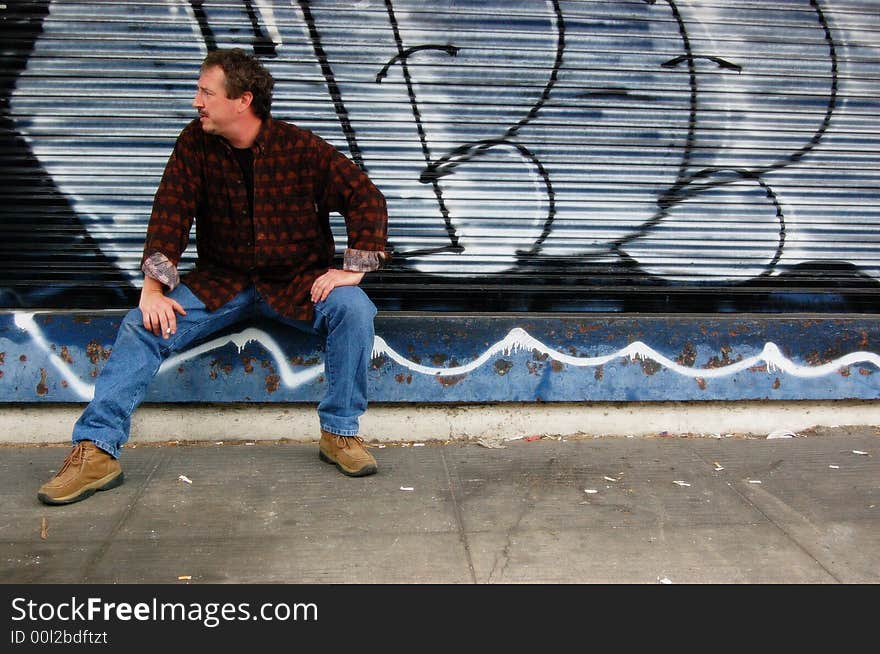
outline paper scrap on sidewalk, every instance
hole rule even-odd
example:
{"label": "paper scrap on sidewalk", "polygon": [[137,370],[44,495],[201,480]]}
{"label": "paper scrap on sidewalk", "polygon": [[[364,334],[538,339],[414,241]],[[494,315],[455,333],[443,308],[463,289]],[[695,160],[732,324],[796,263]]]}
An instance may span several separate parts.
{"label": "paper scrap on sidewalk", "polygon": [[751,484],[762,484],[762,482],[763,481],[759,480],[748,479],[747,482]]}
{"label": "paper scrap on sidewalk", "polygon": [[673,483],[679,486],[686,487],[692,486],[691,485],[691,484],[687,482],[680,480],[673,480]]}
{"label": "paper scrap on sidewalk", "polygon": [[605,475],[607,476],[603,476],[604,479],[608,481],[615,482],[619,479],[612,477]]}
{"label": "paper scrap on sidewalk", "polygon": [[598,490],[596,489],[584,489],[584,492],[588,494],[594,494],[598,493]]}
{"label": "paper scrap on sidewalk", "polygon": [[422,447],[426,444],[419,442],[415,443],[413,443],[412,447]]}
{"label": "paper scrap on sidewalk", "polygon": [[720,471],[724,470],[724,467],[719,464],[718,462],[714,462],[713,464],[714,466],[714,470],[716,471]]}
{"label": "paper scrap on sidewalk", "polygon": [[528,436],[523,439],[527,442],[532,442],[537,440],[541,440],[542,436],[536,435],[532,436]]}
{"label": "paper scrap on sidewalk", "polygon": [[833,464],[829,464],[829,466],[828,467],[832,469],[839,469],[840,467],[839,465]]}
{"label": "paper scrap on sidewalk", "polygon": [[868,452],[860,450],[852,450],[852,453],[858,455],[868,455]]}
{"label": "paper scrap on sidewalk", "polygon": [[503,443],[503,439],[479,439],[476,443],[480,445],[487,448],[497,448],[502,449],[506,447]]}
{"label": "paper scrap on sidewalk", "polygon": [[785,438],[791,438],[798,437],[796,433],[790,430],[784,429],[778,429],[769,433],[767,437],[768,439]]}
{"label": "paper scrap on sidewalk", "polygon": [[191,580],[193,576],[189,575],[180,575],[176,578],[178,578],[178,580]]}
{"label": "paper scrap on sidewalk", "polygon": [[663,584],[671,584],[673,583],[669,578],[664,576],[665,577],[657,577],[657,579],[658,583]]}
{"label": "paper scrap on sidewalk", "polygon": [[179,475],[178,480],[182,481],[186,483],[191,484],[193,483],[191,479],[184,475]]}
{"label": "paper scrap on sidewalk", "polygon": [[41,525],[41,539],[45,541],[48,537],[48,532],[47,519],[43,515]]}
{"label": "paper scrap on sidewalk", "polygon": [[400,488],[401,491],[413,491],[414,489],[414,487],[402,486]]}

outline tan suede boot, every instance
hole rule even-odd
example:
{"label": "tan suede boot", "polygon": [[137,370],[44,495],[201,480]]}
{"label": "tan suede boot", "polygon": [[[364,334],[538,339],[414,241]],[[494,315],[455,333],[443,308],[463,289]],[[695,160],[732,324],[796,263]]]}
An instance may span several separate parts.
{"label": "tan suede boot", "polygon": [[99,448],[92,441],[81,441],[75,445],[54,477],[40,487],[38,491],[38,499],[45,504],[56,505],[68,504],[88,498],[97,491],[109,490],[123,483],[124,477],[121,467],[116,459]]}
{"label": "tan suede boot", "polygon": [[375,459],[366,449],[363,439],[357,436],[342,436],[321,430],[321,437],[319,445],[319,457],[325,462],[335,464],[340,471],[346,475],[355,477],[371,475],[377,472],[377,464]]}

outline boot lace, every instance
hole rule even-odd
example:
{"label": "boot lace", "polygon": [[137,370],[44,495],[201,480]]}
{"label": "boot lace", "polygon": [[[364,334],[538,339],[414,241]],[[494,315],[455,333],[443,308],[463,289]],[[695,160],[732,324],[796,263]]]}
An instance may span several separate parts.
{"label": "boot lace", "polygon": [[369,447],[360,436],[345,436],[334,434],[334,439],[336,446],[342,449],[348,449],[352,444],[352,442],[357,442],[364,448]]}
{"label": "boot lace", "polygon": [[85,448],[83,443],[78,443],[67,456],[63,462],[61,467],[56,474],[55,477],[60,477],[69,467],[81,465],[85,459]]}

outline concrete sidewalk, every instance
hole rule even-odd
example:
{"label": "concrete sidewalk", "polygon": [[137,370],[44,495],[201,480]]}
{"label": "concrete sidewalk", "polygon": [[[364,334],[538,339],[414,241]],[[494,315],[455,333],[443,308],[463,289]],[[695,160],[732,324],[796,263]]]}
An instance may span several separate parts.
{"label": "concrete sidewalk", "polygon": [[470,442],[390,444],[373,449],[381,467],[377,476],[349,479],[318,459],[316,443],[282,442],[243,444],[135,445],[122,453],[126,484],[67,507],[47,507],[36,500],[36,489],[60,465],[69,448],[52,446],[2,446],[0,489],[5,501],[0,526],[0,583],[252,584],[259,583],[441,583],[464,584],[547,583],[673,584],[692,583],[877,583],[880,579],[880,428],[870,427],[818,428],[790,439],[658,437],[512,440],[493,448]]}

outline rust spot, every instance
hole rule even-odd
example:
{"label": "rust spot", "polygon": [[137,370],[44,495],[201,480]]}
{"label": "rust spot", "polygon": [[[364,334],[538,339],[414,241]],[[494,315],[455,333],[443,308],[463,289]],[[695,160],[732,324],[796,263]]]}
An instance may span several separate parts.
{"label": "rust spot", "polygon": [[533,348],[532,353],[532,357],[534,361],[546,361],[550,356],[546,353],[542,352],[536,348]]}
{"label": "rust spot", "polygon": [[298,355],[290,358],[290,362],[292,365],[307,366],[313,366],[319,364],[321,361],[321,357],[318,355],[314,355],[308,358],[304,358]]}
{"label": "rust spot", "polygon": [[773,389],[779,389],[781,385],[780,379],[777,376],[777,379],[776,377],[772,386]]}
{"label": "rust spot", "polygon": [[694,379],[701,390],[705,390],[706,388],[706,384],[705,379],[701,377],[698,377]]}
{"label": "rust spot", "polygon": [[40,381],[36,387],[36,391],[37,395],[41,396],[45,396],[48,392],[47,379],[47,373],[45,368],[40,368]]}
{"label": "rust spot", "polygon": [[646,375],[650,376],[654,374],[659,371],[663,367],[659,363],[649,358],[643,358],[639,360],[643,371]]}
{"label": "rust spot", "polygon": [[562,372],[565,368],[564,364],[556,360],[552,360],[550,365],[552,370],[555,372]]}
{"label": "rust spot", "polygon": [[460,374],[462,375],[443,376],[437,375],[436,378],[439,383],[444,386],[453,386],[461,381],[466,378],[467,374]]}
{"label": "rust spot", "polygon": [[5,362],[5,352],[0,352],[0,365],[3,365]]}
{"label": "rust spot", "polygon": [[272,362],[269,360],[262,360],[261,363],[261,367],[264,369],[272,368]]}
{"label": "rust spot", "polygon": [[496,361],[493,367],[496,373],[497,374],[502,376],[508,373],[513,366],[513,363],[509,361],[501,359]]}
{"label": "rust spot", "polygon": [[280,383],[280,376],[274,373],[267,375],[266,380],[266,389],[268,393],[272,393],[278,390]]}
{"label": "rust spot", "polygon": [[411,384],[412,380],[412,374],[407,374],[400,373],[395,376],[395,380],[399,383],[404,383]]}
{"label": "rust spot", "polygon": [[604,369],[603,371],[604,365],[600,365],[596,367],[594,374],[594,378],[597,380],[602,380],[604,376]]}
{"label": "rust spot", "polygon": [[[67,381],[63,379],[61,381],[61,385],[63,388],[67,388],[69,385]],[[1,374],[0,376],[2,376]]]}
{"label": "rust spot", "polygon": [[844,367],[839,370],[839,374],[843,377],[849,377],[851,372],[849,366],[845,367]]}
{"label": "rust spot", "polygon": [[[858,346],[864,349],[869,346],[869,339],[868,334],[866,330],[862,330],[860,333],[860,338]],[[2,363],[2,360],[0,360],[0,363]]]}
{"label": "rust spot", "polygon": [[27,361],[27,357],[25,354],[21,354],[23,355],[20,355],[19,360],[21,362],[25,362]]}
{"label": "rust spot", "polygon": [[696,349],[692,343],[689,342],[684,344],[681,354],[677,357],[676,362],[680,365],[688,367],[693,367],[696,359]]}
{"label": "rust spot", "polygon": [[383,367],[386,363],[387,359],[384,355],[378,355],[380,356],[373,357],[371,361],[371,365],[373,369],[379,369]]}
{"label": "rust spot", "polygon": [[438,366],[442,365],[448,358],[445,354],[438,353],[431,356],[431,360],[433,365]]}
{"label": "rust spot", "polygon": [[246,374],[252,374],[254,371],[253,360],[254,362],[254,357],[244,356],[240,356]]}
{"label": "rust spot", "polygon": [[[859,367],[859,374],[865,376],[873,374],[873,371],[865,368],[864,368]],[[0,372],[0,376],[2,376],[2,372]]]}
{"label": "rust spot", "polygon": [[112,348],[105,348],[99,344],[96,340],[91,340],[86,347],[86,353],[91,363],[97,365],[99,361],[108,359]]}
{"label": "rust spot", "polygon": [[73,359],[69,352],[69,348],[65,345],[61,347],[60,358],[69,364],[73,364]]}
{"label": "rust spot", "polygon": [[[715,356],[711,357],[707,363],[707,368],[721,368],[731,364],[730,354],[731,348],[730,346],[721,346],[721,357]],[[739,360],[740,356],[736,359]]]}

